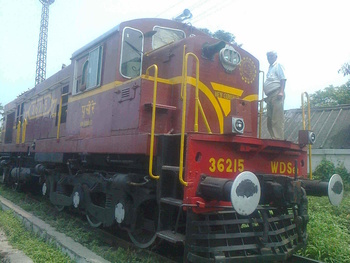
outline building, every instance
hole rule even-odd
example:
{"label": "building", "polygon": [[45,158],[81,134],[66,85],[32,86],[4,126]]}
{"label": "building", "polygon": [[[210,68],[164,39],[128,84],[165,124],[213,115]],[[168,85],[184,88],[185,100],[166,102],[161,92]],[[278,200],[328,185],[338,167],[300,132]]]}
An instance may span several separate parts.
{"label": "building", "polygon": [[[338,163],[344,163],[345,168],[350,172],[350,105],[339,105],[341,106],[313,108],[310,112],[311,129],[316,135],[316,141],[312,147],[312,170],[314,170],[323,158],[333,162],[336,167]],[[303,129],[302,113],[302,109],[285,110],[285,139],[298,143],[298,131]],[[269,134],[266,127],[266,116],[263,116],[262,121],[262,129],[261,138],[269,138]],[[308,126],[307,108],[305,109],[305,114],[306,130]]]}

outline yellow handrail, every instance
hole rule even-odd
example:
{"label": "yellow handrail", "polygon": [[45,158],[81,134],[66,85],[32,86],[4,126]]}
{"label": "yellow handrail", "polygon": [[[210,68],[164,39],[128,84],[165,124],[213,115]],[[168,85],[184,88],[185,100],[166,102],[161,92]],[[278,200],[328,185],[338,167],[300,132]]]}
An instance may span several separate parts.
{"label": "yellow handrail", "polygon": [[22,127],[22,141],[20,142],[25,143],[26,132],[27,120],[28,119],[24,119],[24,121]]}
{"label": "yellow handrail", "polygon": [[262,124],[263,107],[263,105],[264,99],[263,101],[263,99],[258,101],[260,106],[259,119],[259,138],[261,138]]}
{"label": "yellow handrail", "polygon": [[154,80],[153,97],[152,114],[151,133],[150,149],[149,166],[149,176],[153,179],[159,179],[159,176],[153,174],[153,164],[154,144],[154,140],[155,134],[154,136],[155,124],[156,102],[157,94],[157,83],[158,71],[158,67],[156,64],[152,64],[154,65],[149,66],[146,71],[146,78],[148,78],[149,74],[149,69],[153,67],[154,67]]}
{"label": "yellow handrail", "polygon": [[194,127],[194,131],[198,133],[198,109],[200,110],[202,117],[208,131],[208,133],[212,133],[208,122],[206,117],[202,106],[199,99],[199,85],[198,87],[199,81],[199,59],[194,53],[190,52],[185,54],[185,62],[184,64],[183,69],[186,74],[184,78],[183,77],[184,83],[183,87],[187,87],[187,71],[188,57],[191,56],[196,60],[196,75],[195,104],[195,110]]}
{"label": "yellow handrail", "polygon": [[182,76],[183,78],[181,90],[181,96],[183,100],[182,117],[180,146],[180,150],[179,171],[179,179],[180,183],[187,187],[188,183],[183,180],[183,169],[184,149],[185,130],[186,110],[186,104],[187,96],[186,98],[187,92],[186,93],[187,79],[187,64],[185,52],[186,48],[186,45],[184,45],[183,55],[183,59]]}
{"label": "yellow handrail", "polygon": [[[307,92],[303,92],[301,95],[302,113],[302,117],[303,127],[304,131],[306,129],[305,120],[304,103],[304,96],[305,94],[307,99],[308,113],[308,130],[311,130],[311,126],[310,101],[309,96]],[[312,155],[311,144],[309,144],[309,164],[310,180],[312,180]]]}
{"label": "yellow handrail", "polygon": [[192,52],[186,53],[186,45],[184,45],[183,52],[182,80],[181,93],[181,98],[183,101],[182,113],[181,132],[180,149],[179,172],[179,181],[185,186],[189,185],[183,178],[183,170],[185,135],[186,116],[187,90],[187,73],[188,57],[191,56],[196,60],[196,74],[195,105],[194,128],[194,132],[198,132],[199,127],[198,122],[198,112],[200,111],[202,117],[205,125],[207,129],[208,133],[212,133],[207,119],[204,112],[203,108],[199,99],[199,60],[197,56]]}
{"label": "yellow handrail", "polygon": [[57,131],[57,137],[56,135],[57,140],[59,140],[60,132],[61,117],[62,113],[62,97],[63,97],[61,94],[59,109],[58,116]]}
{"label": "yellow handrail", "polygon": [[19,144],[20,142],[20,133],[21,129],[20,131],[21,127],[21,121],[18,121],[17,128],[16,140],[16,144]]}

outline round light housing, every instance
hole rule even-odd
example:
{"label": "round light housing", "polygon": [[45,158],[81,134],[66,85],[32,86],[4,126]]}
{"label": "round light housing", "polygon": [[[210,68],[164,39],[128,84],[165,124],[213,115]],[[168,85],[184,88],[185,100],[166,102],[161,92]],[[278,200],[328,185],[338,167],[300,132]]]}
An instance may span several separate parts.
{"label": "round light housing", "polygon": [[261,188],[260,183],[258,179],[255,174],[249,171],[244,171],[237,176],[234,181],[232,185],[230,197],[232,205],[238,214],[246,216],[252,214],[256,210],[260,200],[261,194]]}
{"label": "round light housing", "polygon": [[240,54],[231,46],[227,45],[222,49],[220,50],[219,57],[220,61],[226,72],[230,73],[239,65],[241,61],[241,58]]}
{"label": "round light housing", "polygon": [[341,202],[343,198],[344,188],[342,179],[339,174],[334,174],[329,181],[328,186],[328,195],[330,203],[335,206],[338,206]]}

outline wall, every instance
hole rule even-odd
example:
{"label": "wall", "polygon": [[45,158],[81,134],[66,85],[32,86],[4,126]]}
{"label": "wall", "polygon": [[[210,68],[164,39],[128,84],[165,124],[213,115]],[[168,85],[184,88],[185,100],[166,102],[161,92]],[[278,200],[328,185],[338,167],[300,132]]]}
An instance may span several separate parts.
{"label": "wall", "polygon": [[339,163],[337,162],[344,163],[345,168],[349,171],[350,171],[350,149],[312,149],[312,170],[313,172],[318,165],[319,165],[323,158],[325,158],[328,160],[333,162],[336,167]]}

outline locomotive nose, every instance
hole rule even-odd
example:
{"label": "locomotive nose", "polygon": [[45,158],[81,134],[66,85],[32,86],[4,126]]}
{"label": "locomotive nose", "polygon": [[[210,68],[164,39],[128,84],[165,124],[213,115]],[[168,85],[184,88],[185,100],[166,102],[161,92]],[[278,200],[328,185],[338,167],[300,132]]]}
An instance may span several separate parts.
{"label": "locomotive nose", "polygon": [[198,188],[197,194],[205,199],[210,200],[230,201],[233,207],[238,214],[246,216],[249,215],[255,211],[260,201],[261,193],[261,188],[260,183],[258,179],[254,173],[248,171],[244,171],[237,176],[234,180],[219,178],[208,176],[203,176]]}

